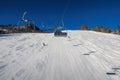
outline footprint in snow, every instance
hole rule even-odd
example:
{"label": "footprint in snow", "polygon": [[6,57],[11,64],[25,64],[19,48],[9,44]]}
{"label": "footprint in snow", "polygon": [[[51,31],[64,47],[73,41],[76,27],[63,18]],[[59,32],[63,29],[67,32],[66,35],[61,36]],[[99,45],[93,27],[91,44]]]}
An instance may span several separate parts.
{"label": "footprint in snow", "polygon": [[42,60],[40,63],[39,61],[36,65],[36,69],[39,71],[37,72],[41,72],[42,69],[44,65],[44,62]]}
{"label": "footprint in snow", "polygon": [[7,64],[3,64],[5,65],[0,65],[0,70],[1,70],[7,66]]}
{"label": "footprint in snow", "polygon": [[78,46],[83,44],[76,44],[72,46]]}
{"label": "footprint in snow", "polygon": [[16,51],[20,50],[24,47],[21,46],[17,46],[19,47],[16,47]]}
{"label": "footprint in snow", "polygon": [[25,71],[25,69],[20,69],[15,75],[16,77],[20,77],[22,74],[23,76],[23,74]]}
{"label": "footprint in snow", "polygon": [[17,61],[13,60],[12,63],[15,63]]}
{"label": "footprint in snow", "polygon": [[5,58],[11,55],[11,53],[7,54],[6,54],[1,57]]}
{"label": "footprint in snow", "polygon": [[95,53],[95,51],[91,51],[87,53],[82,54],[85,55],[89,55]]}
{"label": "footprint in snow", "polygon": [[11,79],[11,80],[15,80],[13,76]]}

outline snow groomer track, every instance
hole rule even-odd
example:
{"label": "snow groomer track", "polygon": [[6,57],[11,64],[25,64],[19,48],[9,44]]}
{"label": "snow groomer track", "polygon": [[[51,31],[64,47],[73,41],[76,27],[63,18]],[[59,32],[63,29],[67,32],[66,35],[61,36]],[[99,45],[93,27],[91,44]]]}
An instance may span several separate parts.
{"label": "snow groomer track", "polygon": [[40,33],[31,33],[19,34],[15,34],[7,35],[9,36],[4,35],[0,37],[0,80],[120,80],[120,36],[118,35],[88,31],[68,31],[68,37],[54,37],[53,33],[49,34],[45,33],[44,34]]}

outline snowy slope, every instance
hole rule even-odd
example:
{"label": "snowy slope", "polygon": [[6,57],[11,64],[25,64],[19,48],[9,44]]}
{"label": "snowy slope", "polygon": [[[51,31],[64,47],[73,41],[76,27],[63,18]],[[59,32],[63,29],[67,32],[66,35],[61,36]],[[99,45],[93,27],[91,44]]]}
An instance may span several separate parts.
{"label": "snowy slope", "polygon": [[34,33],[16,34],[5,36],[0,37],[0,80],[120,80],[120,36],[112,34],[101,33],[90,31],[68,31],[69,36],[67,37],[54,37],[53,34],[44,34]]}

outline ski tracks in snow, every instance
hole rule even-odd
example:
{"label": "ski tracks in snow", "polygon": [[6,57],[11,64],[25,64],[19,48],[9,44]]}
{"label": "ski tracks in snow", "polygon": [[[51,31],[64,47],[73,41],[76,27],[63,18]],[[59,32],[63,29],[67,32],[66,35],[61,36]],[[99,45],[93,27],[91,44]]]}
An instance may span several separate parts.
{"label": "ski tracks in snow", "polygon": [[[119,70],[120,65],[119,60],[120,62],[120,51],[119,49],[120,37],[115,36],[110,34],[98,33],[90,31],[70,31],[69,33],[69,37],[54,37],[53,34],[39,34],[35,33],[31,34],[30,33],[24,34],[17,34],[13,36],[7,37],[0,37],[0,66],[0,80],[119,80],[120,78]],[[110,72],[114,72],[114,70],[116,75],[108,75],[112,73],[108,73]]]}

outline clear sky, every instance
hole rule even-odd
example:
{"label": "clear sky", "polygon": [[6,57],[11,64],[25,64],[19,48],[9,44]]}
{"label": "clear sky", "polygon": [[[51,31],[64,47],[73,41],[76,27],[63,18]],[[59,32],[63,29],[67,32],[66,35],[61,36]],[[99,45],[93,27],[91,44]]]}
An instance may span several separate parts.
{"label": "clear sky", "polygon": [[[116,26],[120,25],[120,0],[70,0],[69,6],[67,10],[63,19],[65,26],[68,29],[76,29],[76,27],[83,25],[81,24],[86,24],[90,27],[96,26],[99,25],[108,26],[112,28],[113,30]],[[17,23],[20,19],[24,11],[27,11],[27,15],[26,18],[32,20],[36,23],[37,26],[41,27],[41,23],[43,23],[49,26],[55,25],[61,18],[63,14],[65,8],[67,4],[68,0],[0,0],[0,24],[17,24]]]}

